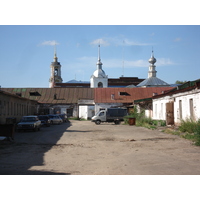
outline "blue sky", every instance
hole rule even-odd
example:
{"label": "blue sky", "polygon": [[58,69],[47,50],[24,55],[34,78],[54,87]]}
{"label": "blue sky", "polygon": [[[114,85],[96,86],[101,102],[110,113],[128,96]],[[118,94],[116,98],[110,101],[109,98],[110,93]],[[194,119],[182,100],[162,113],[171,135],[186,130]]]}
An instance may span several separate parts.
{"label": "blue sky", "polygon": [[135,25],[70,25],[41,25],[37,26],[18,25],[14,26],[10,25],[6,26],[0,25],[0,51],[1,59],[0,66],[1,70],[0,77],[0,83],[1,87],[48,87],[50,75],[50,65],[53,60],[54,54],[54,44],[56,43],[58,61],[62,64],[61,70],[63,83],[73,79],[85,81],[89,81],[92,74],[96,69],[96,65],[98,53],[98,44],[101,43],[101,60],[103,64],[103,69],[109,78],[118,78],[123,75],[127,77],[132,77],[147,78],[149,62],[148,61],[151,55],[152,47],[154,51],[154,55],[157,60],[156,64],[157,77],[169,83],[173,83],[177,80],[194,80],[200,78],[200,61],[199,57],[200,53],[200,26],[194,26],[190,25],[186,26]]}

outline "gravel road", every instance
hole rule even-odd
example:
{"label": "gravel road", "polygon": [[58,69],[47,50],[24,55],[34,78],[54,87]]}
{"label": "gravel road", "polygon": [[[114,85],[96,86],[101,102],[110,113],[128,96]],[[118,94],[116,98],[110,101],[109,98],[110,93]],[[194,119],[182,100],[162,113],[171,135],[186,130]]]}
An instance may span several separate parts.
{"label": "gravel road", "polygon": [[68,123],[64,123],[60,125],[53,125],[50,127],[42,127],[39,132],[23,132],[15,133],[15,140],[13,143],[7,142],[0,143],[0,174],[23,175],[30,175],[28,174],[38,175],[125,175],[200,175],[200,147],[193,146],[190,141],[184,139],[177,136],[164,133],[158,130],[151,130],[141,127],[125,125],[117,125],[105,123],[106,124],[96,125],[89,121],[77,121],[73,120]]}

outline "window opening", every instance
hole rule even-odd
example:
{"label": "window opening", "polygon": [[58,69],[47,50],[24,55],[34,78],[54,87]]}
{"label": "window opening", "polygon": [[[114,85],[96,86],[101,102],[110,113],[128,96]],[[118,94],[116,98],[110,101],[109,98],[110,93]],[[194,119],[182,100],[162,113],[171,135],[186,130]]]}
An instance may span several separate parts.
{"label": "window opening", "polygon": [[126,92],[120,92],[118,93],[122,96],[130,96],[130,94]]}
{"label": "window opening", "polygon": [[98,88],[103,88],[103,83],[101,82],[98,83]]}

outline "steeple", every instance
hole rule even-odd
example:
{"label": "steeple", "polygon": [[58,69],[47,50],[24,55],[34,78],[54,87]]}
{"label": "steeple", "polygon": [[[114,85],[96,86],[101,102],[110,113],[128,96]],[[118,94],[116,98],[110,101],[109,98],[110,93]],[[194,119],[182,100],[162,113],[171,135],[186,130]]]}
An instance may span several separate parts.
{"label": "steeple", "polygon": [[108,76],[107,76],[102,68],[102,64],[103,65],[101,61],[100,54],[100,43],[98,46],[98,60],[96,64],[97,65],[97,69],[94,72],[90,79],[90,86],[91,88],[104,87],[108,87]]}
{"label": "steeple", "polygon": [[143,81],[136,86],[139,87],[159,87],[170,86],[169,84],[158,78],[156,76],[157,71],[155,69],[156,66],[154,64],[156,63],[156,59],[154,57],[154,53],[152,48],[151,58],[147,61],[149,61],[150,65],[149,65],[148,78]]}
{"label": "steeple", "polygon": [[57,62],[57,58],[58,60],[56,50],[56,45],[55,43],[54,50],[54,62]]}
{"label": "steeple", "polygon": [[102,65],[103,65],[101,61],[100,54],[100,43],[98,46],[98,60],[96,66],[97,64],[97,69],[102,69]]}
{"label": "steeple", "polygon": [[155,68],[157,66],[153,65],[156,63],[156,59],[154,57],[154,53],[152,49],[151,59],[150,57],[149,61],[150,65],[149,64],[148,78],[152,77],[156,77],[157,70],[156,72]]}

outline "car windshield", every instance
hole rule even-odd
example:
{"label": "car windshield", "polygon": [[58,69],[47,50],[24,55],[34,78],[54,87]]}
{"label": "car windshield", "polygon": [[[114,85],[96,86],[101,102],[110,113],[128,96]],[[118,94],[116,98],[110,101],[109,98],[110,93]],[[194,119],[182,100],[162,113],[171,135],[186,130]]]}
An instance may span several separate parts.
{"label": "car windshield", "polygon": [[24,119],[23,117],[21,121],[24,122],[29,122],[36,121],[36,118],[34,117],[24,117]]}

